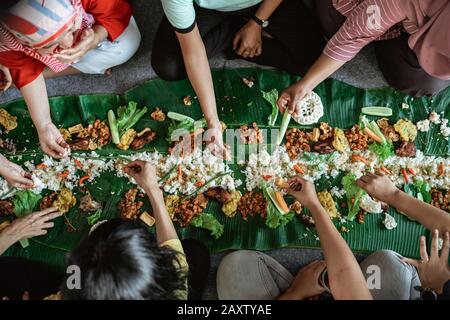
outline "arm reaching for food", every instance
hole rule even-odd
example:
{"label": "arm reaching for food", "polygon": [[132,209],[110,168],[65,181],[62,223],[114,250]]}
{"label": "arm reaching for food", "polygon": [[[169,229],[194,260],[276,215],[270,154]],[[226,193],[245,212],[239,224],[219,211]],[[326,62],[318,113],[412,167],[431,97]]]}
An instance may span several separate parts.
{"label": "arm reaching for food", "polygon": [[277,102],[280,111],[284,113],[286,108],[291,115],[296,112],[297,103],[308,96],[314,89],[318,85],[345,64],[345,62],[332,59],[323,53],[313,65],[302,79],[289,87],[282,92]]}
{"label": "arm reaching for food", "polygon": [[30,114],[38,133],[42,150],[47,154],[55,158],[62,158],[67,156],[68,150],[67,152],[68,145],[59,131],[53,123],[51,118],[49,102],[44,78],[42,73],[37,78],[30,83],[22,87],[20,90],[28,107]]}
{"label": "arm reaching for food", "polygon": [[332,222],[328,214],[319,202],[314,185],[310,182],[298,176],[296,176],[288,182],[290,186],[288,193],[292,195],[310,211],[314,220],[326,262],[330,288],[332,294],[335,299],[351,300],[371,300],[372,297],[367,287],[365,278],[358,263],[349,247]]}
{"label": "arm reaching for food", "polygon": [[139,186],[144,189],[150,200],[156,222],[156,231],[158,244],[162,244],[169,240],[178,239],[178,236],[175,230],[174,226],[168,213],[165,204],[163,194],[160,188],[157,180],[156,169],[150,163],[142,161],[136,161],[129,163],[125,170],[125,172],[135,179]]}
{"label": "arm reaching for food", "polygon": [[439,230],[442,235],[450,231],[450,214],[438,208],[432,206],[409,195],[398,189],[388,177],[374,174],[369,174],[360,178],[357,182],[358,186],[367,191],[371,196],[380,201],[384,202],[402,212],[412,219],[416,220],[426,227],[429,230]]}
{"label": "arm reaching for food", "polygon": [[18,188],[27,189],[35,187],[32,180],[30,174],[24,171],[20,166],[16,164],[11,162],[2,155],[0,155],[0,175],[3,176],[6,181],[12,186]]}
{"label": "arm reaching for food", "polygon": [[62,215],[58,210],[58,208],[50,208],[45,210],[33,213],[21,218],[15,220],[9,225],[0,231],[0,256],[12,245],[19,241],[46,234],[48,229],[52,228],[54,224],[52,220]]}
{"label": "arm reaching for food", "polygon": [[216,156],[221,156],[226,159],[230,158],[228,148],[223,144],[222,127],[218,115],[212,76],[204,44],[197,25],[190,33],[180,33],[176,32],[181,48],[185,66],[188,77],[197,95],[209,129],[209,144],[214,144],[213,151]]}

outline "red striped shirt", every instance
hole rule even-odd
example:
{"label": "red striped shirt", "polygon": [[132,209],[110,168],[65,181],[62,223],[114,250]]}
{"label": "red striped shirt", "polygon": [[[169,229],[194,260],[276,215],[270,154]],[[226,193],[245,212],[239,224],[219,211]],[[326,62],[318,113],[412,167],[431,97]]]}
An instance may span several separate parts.
{"label": "red striped shirt", "polygon": [[347,19],[338,32],[329,41],[324,51],[325,54],[333,59],[346,62],[354,58],[361,49],[372,41],[392,39],[399,36],[402,31],[412,34],[418,31],[426,22],[426,12],[428,5],[431,5],[431,1],[448,1],[446,0],[343,0],[333,0],[333,4],[340,13],[347,17]]}

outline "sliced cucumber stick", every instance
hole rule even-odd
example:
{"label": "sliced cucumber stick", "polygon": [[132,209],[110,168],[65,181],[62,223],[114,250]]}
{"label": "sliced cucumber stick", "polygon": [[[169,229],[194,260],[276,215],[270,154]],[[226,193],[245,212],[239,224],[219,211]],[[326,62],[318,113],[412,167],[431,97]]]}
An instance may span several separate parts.
{"label": "sliced cucumber stick", "polygon": [[362,113],[368,115],[374,116],[387,117],[392,116],[393,113],[391,108],[385,107],[375,106],[371,106],[373,107],[366,107],[362,108]]}
{"label": "sliced cucumber stick", "polygon": [[193,122],[196,121],[190,117],[179,113],[173,112],[168,112],[167,116],[171,119],[177,121],[182,122],[187,120]]}

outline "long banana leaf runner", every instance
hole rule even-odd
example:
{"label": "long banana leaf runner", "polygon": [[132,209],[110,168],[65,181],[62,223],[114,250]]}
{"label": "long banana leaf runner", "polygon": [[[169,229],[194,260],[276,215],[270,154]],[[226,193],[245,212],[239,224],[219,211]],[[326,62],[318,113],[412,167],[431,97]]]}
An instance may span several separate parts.
{"label": "long banana leaf runner", "polygon": [[[50,100],[53,121],[60,127],[66,127],[80,123],[86,124],[95,119],[106,119],[108,110],[125,104],[129,101],[136,101],[140,107],[147,106],[151,113],[157,106],[166,112],[171,111],[182,113],[197,119],[202,117],[200,106],[188,81],[172,82],[151,80],[120,95],[102,94],[73,97],[55,97]],[[450,118],[450,88],[433,98],[414,99],[389,89],[365,90],[356,88],[329,78],[315,90],[320,96],[326,109],[325,116],[321,119],[339,128],[348,128],[357,123],[361,108],[367,106],[387,106],[393,109],[392,121],[402,118],[408,118],[415,122],[426,118],[430,111],[443,112],[446,118]],[[261,91],[269,91],[274,88],[280,91],[298,79],[282,72],[253,68],[247,69],[217,70],[213,72],[219,115],[229,128],[237,128],[241,125],[255,122],[261,127],[267,127],[267,120],[272,108],[262,97]],[[217,203],[211,201],[205,212],[214,214],[225,227],[224,235],[216,241],[208,231],[192,227],[178,228],[180,238],[195,238],[201,240],[214,252],[230,249],[250,249],[265,250],[287,247],[318,248],[320,244],[314,232],[308,229],[296,218],[283,228],[269,229],[259,217],[246,222],[238,215],[232,219],[226,219]],[[398,222],[398,228],[390,231],[383,228],[381,222],[383,215],[368,215],[364,224],[351,223],[345,225],[351,232],[342,234],[354,251],[371,252],[381,249],[392,249],[405,256],[418,257],[418,235],[428,234],[423,226],[390,209],[390,213]],[[61,269],[65,266],[67,254],[90,229],[85,217],[73,208],[65,217],[77,227],[77,232],[67,232],[63,218],[57,219],[54,227],[47,236],[32,239],[28,248],[24,249],[15,244],[5,255],[22,257],[47,263]],[[18,163],[42,157],[42,153],[37,146],[38,140],[24,102],[19,99],[4,106],[12,114],[18,116],[20,127],[1,138],[11,138],[17,142],[19,150],[25,149],[21,156],[10,158]],[[118,216],[117,204],[123,194],[130,186],[125,179],[118,178],[107,172],[88,187],[93,196],[107,207],[101,219],[108,219]],[[450,143],[438,135],[436,128],[425,134],[420,132],[417,142],[418,148],[428,155],[448,156],[450,152]],[[155,122],[147,115],[137,124],[137,129],[150,127],[157,132],[158,138],[145,149],[148,151],[157,150],[165,153],[169,145],[166,141],[168,122]],[[128,154],[108,145],[98,153],[102,155],[124,155]],[[318,191],[341,183],[337,179],[333,181],[320,181]],[[233,163],[232,167],[236,178],[244,179],[241,166]],[[251,89],[243,83],[242,77],[255,78],[255,84]],[[193,106],[185,106],[182,101],[184,96],[192,96]],[[401,103],[408,103],[409,109],[402,109]],[[279,116],[277,127],[282,122]]]}

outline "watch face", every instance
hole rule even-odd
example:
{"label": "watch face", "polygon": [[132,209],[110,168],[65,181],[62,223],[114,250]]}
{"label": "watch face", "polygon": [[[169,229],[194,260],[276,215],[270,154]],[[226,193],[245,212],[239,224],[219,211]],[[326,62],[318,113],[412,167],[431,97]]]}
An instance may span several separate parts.
{"label": "watch face", "polygon": [[266,28],[269,24],[269,21],[268,20],[264,20],[263,22],[262,20],[262,28]]}
{"label": "watch face", "polygon": [[425,289],[421,294],[422,298],[422,300],[437,300],[437,295],[434,291]]}

